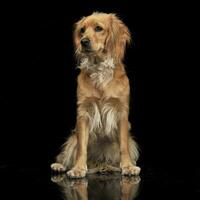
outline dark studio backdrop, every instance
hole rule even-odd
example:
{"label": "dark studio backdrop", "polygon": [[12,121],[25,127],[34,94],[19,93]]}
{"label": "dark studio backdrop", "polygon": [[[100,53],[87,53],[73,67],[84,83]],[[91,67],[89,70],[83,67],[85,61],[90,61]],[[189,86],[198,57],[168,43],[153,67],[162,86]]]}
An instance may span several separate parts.
{"label": "dark studio backdrop", "polygon": [[83,16],[87,16],[94,11],[111,12],[117,13],[129,28],[132,34],[132,44],[127,49],[125,59],[126,68],[131,86],[130,118],[133,128],[133,134],[136,138],[141,148],[141,156],[139,161],[143,174],[148,173],[168,175],[172,177],[184,177],[185,171],[192,159],[191,150],[187,150],[191,144],[189,136],[191,132],[188,102],[191,96],[191,91],[188,83],[190,78],[183,66],[188,63],[188,55],[184,48],[185,34],[181,34],[185,19],[185,15],[178,6],[168,3],[160,5],[152,2],[147,4],[137,1],[87,1],[71,1],[64,4],[52,3],[43,4],[39,3],[5,5],[2,26],[3,59],[1,67],[1,76],[0,113],[1,117],[0,150],[1,154],[0,165],[2,169],[9,167],[9,169],[16,167],[33,168],[35,167],[49,172],[49,166],[59,151],[61,145],[74,127],[76,115],[76,78],[79,72],[75,62],[72,38],[73,24]]}

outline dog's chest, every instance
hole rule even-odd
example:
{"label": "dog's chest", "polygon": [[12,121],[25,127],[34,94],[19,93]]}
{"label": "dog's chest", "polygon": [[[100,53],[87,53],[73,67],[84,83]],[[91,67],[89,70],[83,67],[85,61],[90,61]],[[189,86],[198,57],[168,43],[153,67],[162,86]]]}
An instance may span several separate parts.
{"label": "dog's chest", "polygon": [[122,104],[118,98],[112,98],[102,99],[94,98],[92,99],[87,99],[83,102],[82,106],[82,110],[81,114],[85,117],[87,117],[89,125],[89,130],[90,134],[95,137],[93,138],[103,137],[117,138],[118,123],[120,118],[124,113],[126,109],[126,107]]}
{"label": "dog's chest", "polygon": [[108,68],[104,69],[101,68],[96,71],[90,74],[90,78],[93,85],[97,87],[97,88],[106,86],[113,78],[113,69],[108,69],[110,68],[106,69]]}
{"label": "dog's chest", "polygon": [[113,59],[107,59],[104,61],[97,64],[91,63],[88,59],[84,59],[81,63],[79,67],[81,69],[83,69],[87,71],[89,75],[90,80],[92,84],[93,85],[97,88],[104,87],[113,79],[114,69],[115,67],[113,63]]}

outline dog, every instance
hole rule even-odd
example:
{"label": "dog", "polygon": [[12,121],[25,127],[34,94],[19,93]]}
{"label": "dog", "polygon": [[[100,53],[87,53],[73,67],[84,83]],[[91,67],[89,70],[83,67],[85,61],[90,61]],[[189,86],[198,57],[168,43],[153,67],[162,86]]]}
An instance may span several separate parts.
{"label": "dog", "polygon": [[77,59],[80,70],[77,80],[77,116],[75,128],[71,135],[63,146],[61,153],[56,157],[56,162],[51,165],[52,170],[59,172],[66,172],[70,178],[80,178],[85,177],[87,173],[108,172],[117,171],[124,175],[139,175],[141,169],[135,164],[139,156],[138,145],[131,136],[130,131],[131,126],[128,120],[129,112],[129,103],[130,89],[129,80],[126,73],[123,61],[126,45],[130,43],[131,37],[129,30],[125,24],[113,13],[108,14],[99,12],[95,12],[89,16],[84,17],[75,24],[74,35],[75,54]]}

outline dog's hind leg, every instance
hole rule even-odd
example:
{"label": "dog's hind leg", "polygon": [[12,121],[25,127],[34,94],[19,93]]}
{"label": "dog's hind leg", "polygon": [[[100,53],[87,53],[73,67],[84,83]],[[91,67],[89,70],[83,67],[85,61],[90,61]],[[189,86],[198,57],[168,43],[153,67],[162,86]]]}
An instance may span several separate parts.
{"label": "dog's hind leg", "polygon": [[64,172],[69,169],[73,166],[75,161],[77,149],[77,138],[75,134],[72,134],[64,144],[62,148],[62,150],[60,154],[56,157],[56,163],[51,164],[51,169],[57,172]]}

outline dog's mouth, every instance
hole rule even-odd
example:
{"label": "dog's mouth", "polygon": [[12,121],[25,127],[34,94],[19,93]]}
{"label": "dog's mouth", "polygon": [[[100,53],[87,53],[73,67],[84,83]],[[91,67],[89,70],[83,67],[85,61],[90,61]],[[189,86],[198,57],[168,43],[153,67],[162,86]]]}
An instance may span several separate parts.
{"label": "dog's mouth", "polygon": [[102,48],[98,48],[94,49],[94,48],[89,47],[87,48],[81,48],[81,53],[86,54],[95,54],[104,53],[104,49]]}
{"label": "dog's mouth", "polygon": [[91,54],[95,52],[95,51],[90,48],[82,48],[81,51],[81,53],[86,54]]}
{"label": "dog's mouth", "polygon": [[83,51],[81,52],[86,53],[90,53],[94,51],[90,48],[85,48],[81,50]]}

